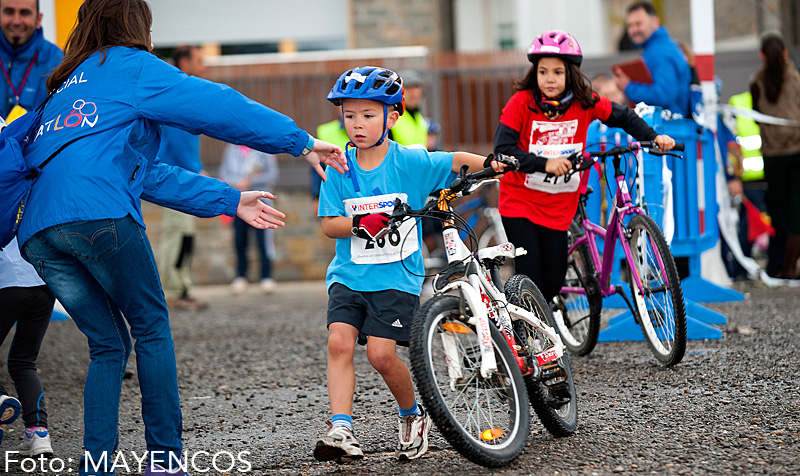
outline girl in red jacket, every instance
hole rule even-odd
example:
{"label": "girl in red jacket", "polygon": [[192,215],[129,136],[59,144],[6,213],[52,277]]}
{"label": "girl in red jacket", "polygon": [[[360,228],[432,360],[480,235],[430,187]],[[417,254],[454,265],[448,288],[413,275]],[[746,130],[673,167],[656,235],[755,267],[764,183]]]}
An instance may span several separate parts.
{"label": "girl in red jacket", "polygon": [[586,179],[564,181],[563,176],[572,168],[567,156],[584,148],[588,125],[597,118],[610,127],[620,127],[638,140],[655,140],[661,149],[670,150],[676,142],[667,135],[659,135],[630,109],[593,93],[587,80],[581,71],[582,53],[577,41],[568,32],[553,30],[538,36],[529,47],[527,56],[532,65],[527,74],[516,86],[517,91],[504,107],[494,141],[495,152],[514,156],[520,160],[520,171],[505,174],[500,184],[499,209],[508,238],[516,246],[525,248],[528,253],[515,259],[515,273],[529,275],[549,302],[557,295],[566,274],[567,260],[567,229],[577,210],[580,184]]}

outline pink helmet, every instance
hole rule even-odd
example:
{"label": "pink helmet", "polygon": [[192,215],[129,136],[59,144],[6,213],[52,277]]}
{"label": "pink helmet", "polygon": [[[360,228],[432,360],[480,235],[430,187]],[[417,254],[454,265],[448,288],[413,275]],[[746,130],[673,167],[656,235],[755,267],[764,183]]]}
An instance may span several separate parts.
{"label": "pink helmet", "polygon": [[547,56],[554,56],[559,57],[576,65],[580,66],[582,62],[582,51],[577,41],[573,36],[566,32],[561,30],[548,30],[541,34],[533,41],[528,49],[527,55],[528,59],[531,63],[535,63],[539,58]]}

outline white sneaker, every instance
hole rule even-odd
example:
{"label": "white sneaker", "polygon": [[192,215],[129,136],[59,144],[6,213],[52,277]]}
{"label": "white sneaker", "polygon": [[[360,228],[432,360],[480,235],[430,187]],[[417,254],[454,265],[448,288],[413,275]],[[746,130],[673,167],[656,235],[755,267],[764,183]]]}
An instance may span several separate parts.
{"label": "white sneaker", "polygon": [[243,293],[246,289],[248,282],[245,277],[237,277],[231,282],[231,287],[234,294],[239,294]]}
{"label": "white sneaker", "polygon": [[274,279],[270,278],[265,278],[260,281],[260,285],[261,289],[264,293],[268,294],[272,293],[276,289],[277,285]]}
{"label": "white sneaker", "polygon": [[416,459],[423,455],[428,450],[428,437],[432,422],[430,416],[420,407],[423,415],[415,415],[400,417],[398,422],[399,432],[399,441],[396,450],[396,456],[402,461]]}
{"label": "white sneaker", "polygon": [[23,441],[19,451],[20,455],[30,457],[40,456],[48,457],[53,456],[54,453],[52,448],[49,434],[46,428],[38,427],[41,429],[31,432],[27,429],[23,435]]}
{"label": "white sneaker", "polygon": [[364,454],[357,439],[355,437],[352,431],[342,426],[332,424],[328,421],[329,428],[325,435],[316,440],[313,452],[314,458],[320,461],[328,461],[335,460],[339,463],[346,463],[363,458]]}

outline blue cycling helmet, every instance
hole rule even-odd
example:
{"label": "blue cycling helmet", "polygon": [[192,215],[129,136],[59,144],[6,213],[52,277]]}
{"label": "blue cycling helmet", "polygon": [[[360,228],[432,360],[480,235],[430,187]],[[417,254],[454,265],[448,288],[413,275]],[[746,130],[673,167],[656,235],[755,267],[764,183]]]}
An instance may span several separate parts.
{"label": "blue cycling helmet", "polygon": [[357,67],[343,73],[337,80],[327,96],[328,100],[337,106],[341,105],[342,99],[350,98],[375,100],[387,105],[392,106],[402,115],[405,109],[403,91],[403,82],[399,75],[389,69],[371,66]]}

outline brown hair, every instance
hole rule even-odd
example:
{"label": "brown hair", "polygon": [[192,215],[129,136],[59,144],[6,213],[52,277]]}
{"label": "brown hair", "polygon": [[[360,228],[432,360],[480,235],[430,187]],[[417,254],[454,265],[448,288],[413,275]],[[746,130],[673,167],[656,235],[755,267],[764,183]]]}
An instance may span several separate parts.
{"label": "brown hair", "polygon": [[65,48],[64,60],[47,79],[47,88],[52,91],[60,86],[80,64],[97,51],[104,51],[100,65],[105,61],[105,52],[108,47],[123,46],[149,51],[151,50],[150,28],[152,23],[152,14],[149,6],[145,0],[85,0],[79,9],[77,23],[69,35]]}
{"label": "brown hair", "polygon": [[192,56],[193,51],[198,50],[199,47],[192,45],[181,45],[176,48],[172,54],[172,58],[176,67],[180,68],[180,62],[184,60],[190,60]]}
{"label": "brown hair", "polygon": [[629,14],[639,9],[643,9],[648,16],[654,17],[658,16],[658,12],[652,3],[645,1],[640,1],[632,4],[627,7],[626,13]]}
{"label": "brown hair", "polygon": [[766,99],[772,103],[777,102],[783,85],[784,73],[786,66],[785,53],[786,49],[783,40],[780,35],[772,33],[762,35],[760,51],[764,56],[764,64],[762,68]]}
{"label": "brown hair", "polygon": [[[568,61],[564,61],[567,71],[566,89],[572,90],[574,96],[574,100],[578,101],[583,109],[588,109],[594,106],[600,99],[593,96],[590,81],[582,72],[578,66]],[[535,92],[539,91],[537,75],[538,65],[538,61],[536,61],[527,72],[524,78],[516,82],[515,87],[516,91],[529,90]]]}
{"label": "brown hair", "polygon": [[[37,15],[40,11],[40,0],[36,0],[36,13]],[[0,6],[2,6],[2,1],[0,0]]]}

